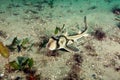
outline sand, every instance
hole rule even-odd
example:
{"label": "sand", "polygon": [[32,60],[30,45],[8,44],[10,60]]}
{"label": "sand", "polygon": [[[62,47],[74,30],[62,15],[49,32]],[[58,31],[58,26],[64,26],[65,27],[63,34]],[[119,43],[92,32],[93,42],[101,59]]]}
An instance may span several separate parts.
{"label": "sand", "polygon": [[[74,53],[60,51],[58,56],[46,56],[47,50],[45,47],[40,50],[38,50],[38,46],[33,46],[33,51],[22,51],[19,53],[15,51],[16,52],[11,52],[10,59],[10,61],[15,60],[17,56],[26,55],[29,57],[33,58],[35,62],[34,67],[37,68],[37,73],[42,75],[40,76],[42,76],[41,80],[69,80],[67,78],[72,70],[76,62],[74,61],[73,56],[76,54],[82,55],[83,62],[79,64],[77,69],[81,71],[76,72],[77,76],[71,80],[120,80],[120,29],[116,24],[120,23],[114,19],[119,16],[120,16],[112,13],[112,8],[117,5],[119,8],[120,6],[120,1],[118,0],[64,0],[54,0],[54,2],[53,6],[49,5],[47,4],[49,3],[43,3],[39,8],[35,6],[39,4],[40,0],[28,0],[30,1],[24,0],[1,0],[0,3],[0,30],[6,32],[7,37],[3,38],[4,37],[0,36],[0,41],[4,43],[6,45],[10,44],[12,42],[13,38],[17,36],[19,39],[28,38],[34,43],[39,43],[39,41],[41,41],[40,37],[45,36],[50,37],[55,35],[54,32],[56,26],[61,27],[65,24],[66,31],[70,34],[80,31],[74,26],[79,25],[80,30],[84,28],[84,22],[83,24],[84,16],[87,16],[88,31],[89,37],[86,37],[79,40],[75,43],[74,42],[74,46],[78,48],[80,52]],[[103,40],[97,40],[91,33],[95,31],[96,28],[101,28],[105,32],[106,36]],[[5,80],[10,80],[13,78],[12,80],[16,80],[14,79],[18,76],[24,78],[21,80],[26,80],[25,77],[24,73],[20,72],[15,72],[8,74],[8,75],[7,79],[2,79]],[[4,66],[7,62],[7,59],[6,59],[1,56],[0,57],[0,73],[1,75],[4,71]],[[89,45],[91,46],[93,50],[87,48],[85,47]],[[50,0],[45,0],[48,1]],[[78,79],[77,78],[78,75]]]}

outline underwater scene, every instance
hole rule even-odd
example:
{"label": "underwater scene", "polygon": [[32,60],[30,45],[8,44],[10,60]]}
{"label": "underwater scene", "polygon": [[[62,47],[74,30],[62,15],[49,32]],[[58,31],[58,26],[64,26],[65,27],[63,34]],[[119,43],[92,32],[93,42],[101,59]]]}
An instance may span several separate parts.
{"label": "underwater scene", "polygon": [[120,80],[120,0],[0,0],[0,80]]}

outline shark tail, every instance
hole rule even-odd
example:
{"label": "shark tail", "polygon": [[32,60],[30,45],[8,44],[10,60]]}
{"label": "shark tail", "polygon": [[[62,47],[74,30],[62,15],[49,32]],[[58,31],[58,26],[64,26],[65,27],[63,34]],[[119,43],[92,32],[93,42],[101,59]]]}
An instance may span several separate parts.
{"label": "shark tail", "polygon": [[87,19],[85,15],[84,17],[84,22],[85,28],[82,32],[78,33],[81,34],[85,32],[86,32],[88,27],[87,26]]}

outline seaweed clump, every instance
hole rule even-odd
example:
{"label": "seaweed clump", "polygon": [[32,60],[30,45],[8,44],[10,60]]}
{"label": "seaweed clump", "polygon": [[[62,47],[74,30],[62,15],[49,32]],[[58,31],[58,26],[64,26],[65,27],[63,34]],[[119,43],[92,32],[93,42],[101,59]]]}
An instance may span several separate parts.
{"label": "seaweed clump", "polygon": [[50,0],[52,1],[48,2],[48,4],[50,7],[51,8],[55,7],[53,6],[54,2],[54,0]]}
{"label": "seaweed clump", "polygon": [[42,36],[40,37],[38,42],[34,43],[34,46],[38,47],[38,51],[39,51],[43,48],[45,48],[49,38],[46,36]]}
{"label": "seaweed clump", "polygon": [[92,43],[87,43],[84,47],[87,52],[87,55],[90,56],[95,57],[99,55],[96,53],[95,46],[92,45]]}
{"label": "seaweed clump", "polygon": [[113,1],[111,0],[103,0],[106,2],[111,3]]}
{"label": "seaweed clump", "polygon": [[9,50],[1,41],[0,44],[0,52],[1,56],[3,56],[5,58],[9,58],[10,54]]}
{"label": "seaweed clump", "polygon": [[[11,73],[16,71],[23,72],[25,75],[26,80],[41,80],[40,77],[41,75],[40,74],[36,74],[37,70],[37,69],[33,67],[34,63],[34,62],[33,58],[26,57],[22,56],[18,56],[17,59],[18,60],[14,60],[5,65],[5,70],[6,74],[7,72]],[[14,79],[16,80],[20,80],[24,77],[20,77],[18,76]],[[3,79],[5,77],[4,75]]]}
{"label": "seaweed clump", "polygon": [[120,8],[118,6],[114,6],[112,9],[112,12],[117,15],[120,15]]}
{"label": "seaweed clump", "polygon": [[57,50],[49,51],[51,50],[49,50],[46,55],[48,56],[52,56],[56,57],[60,55],[59,54]]}
{"label": "seaweed clump", "polygon": [[91,7],[87,9],[89,10],[93,10],[97,8],[97,6],[91,6]]}
{"label": "seaweed clump", "polygon": [[78,54],[74,54],[73,59],[74,60],[76,64],[80,65],[83,61],[83,60],[82,56]]}
{"label": "seaweed clump", "polygon": [[12,52],[16,50],[19,52],[21,52],[23,48],[23,50],[28,50],[29,51],[33,49],[31,49],[33,45],[33,42],[32,44],[28,38],[25,38],[21,40],[16,37],[15,37],[10,45],[7,45],[8,49]]}
{"label": "seaweed clump", "polygon": [[[33,70],[32,69],[34,62],[32,58],[25,57],[19,56],[18,55],[17,60],[12,61],[5,65],[5,68],[7,72],[9,70],[8,67],[10,68],[10,72],[17,71],[15,70],[22,71],[25,73],[26,73],[26,68],[28,72],[28,70],[29,70]],[[31,71],[29,71],[29,72],[30,72]]]}
{"label": "seaweed clump", "polygon": [[117,26],[120,30],[120,21],[118,24],[117,22]]}
{"label": "seaweed clump", "polygon": [[5,32],[1,30],[0,31],[0,37],[6,38],[7,37],[6,32]]}
{"label": "seaweed clump", "polygon": [[70,72],[69,74],[68,72],[68,77],[67,77],[62,80],[79,80],[78,75],[78,74],[74,72]]}
{"label": "seaweed clump", "polygon": [[96,32],[93,32],[93,34],[96,39],[101,41],[102,40],[106,37],[105,31],[104,33],[102,30],[102,28],[99,28],[94,31]]}
{"label": "seaweed clump", "polygon": [[73,59],[72,59],[74,63],[73,64],[69,72],[68,71],[68,75],[62,80],[82,80],[79,76],[79,72],[81,71],[81,67],[83,60],[82,56],[79,54],[74,54],[73,57]]}

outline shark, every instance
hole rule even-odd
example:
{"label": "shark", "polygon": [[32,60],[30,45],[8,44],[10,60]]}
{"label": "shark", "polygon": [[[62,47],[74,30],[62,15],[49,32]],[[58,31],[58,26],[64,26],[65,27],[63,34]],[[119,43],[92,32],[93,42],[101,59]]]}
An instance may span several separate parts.
{"label": "shark", "polygon": [[87,32],[86,34],[88,28],[87,23],[86,16],[84,16],[84,21],[85,27],[83,31],[80,30],[77,34],[73,35],[68,35],[68,33],[66,32],[60,35],[56,36],[54,36],[50,37],[48,42],[46,46],[46,48],[52,51],[54,50],[58,50],[63,49],[69,52],[75,52],[79,51],[79,50],[75,48],[71,48],[69,45],[73,44],[75,42],[79,40],[77,39],[81,39],[80,38],[88,36]]}

